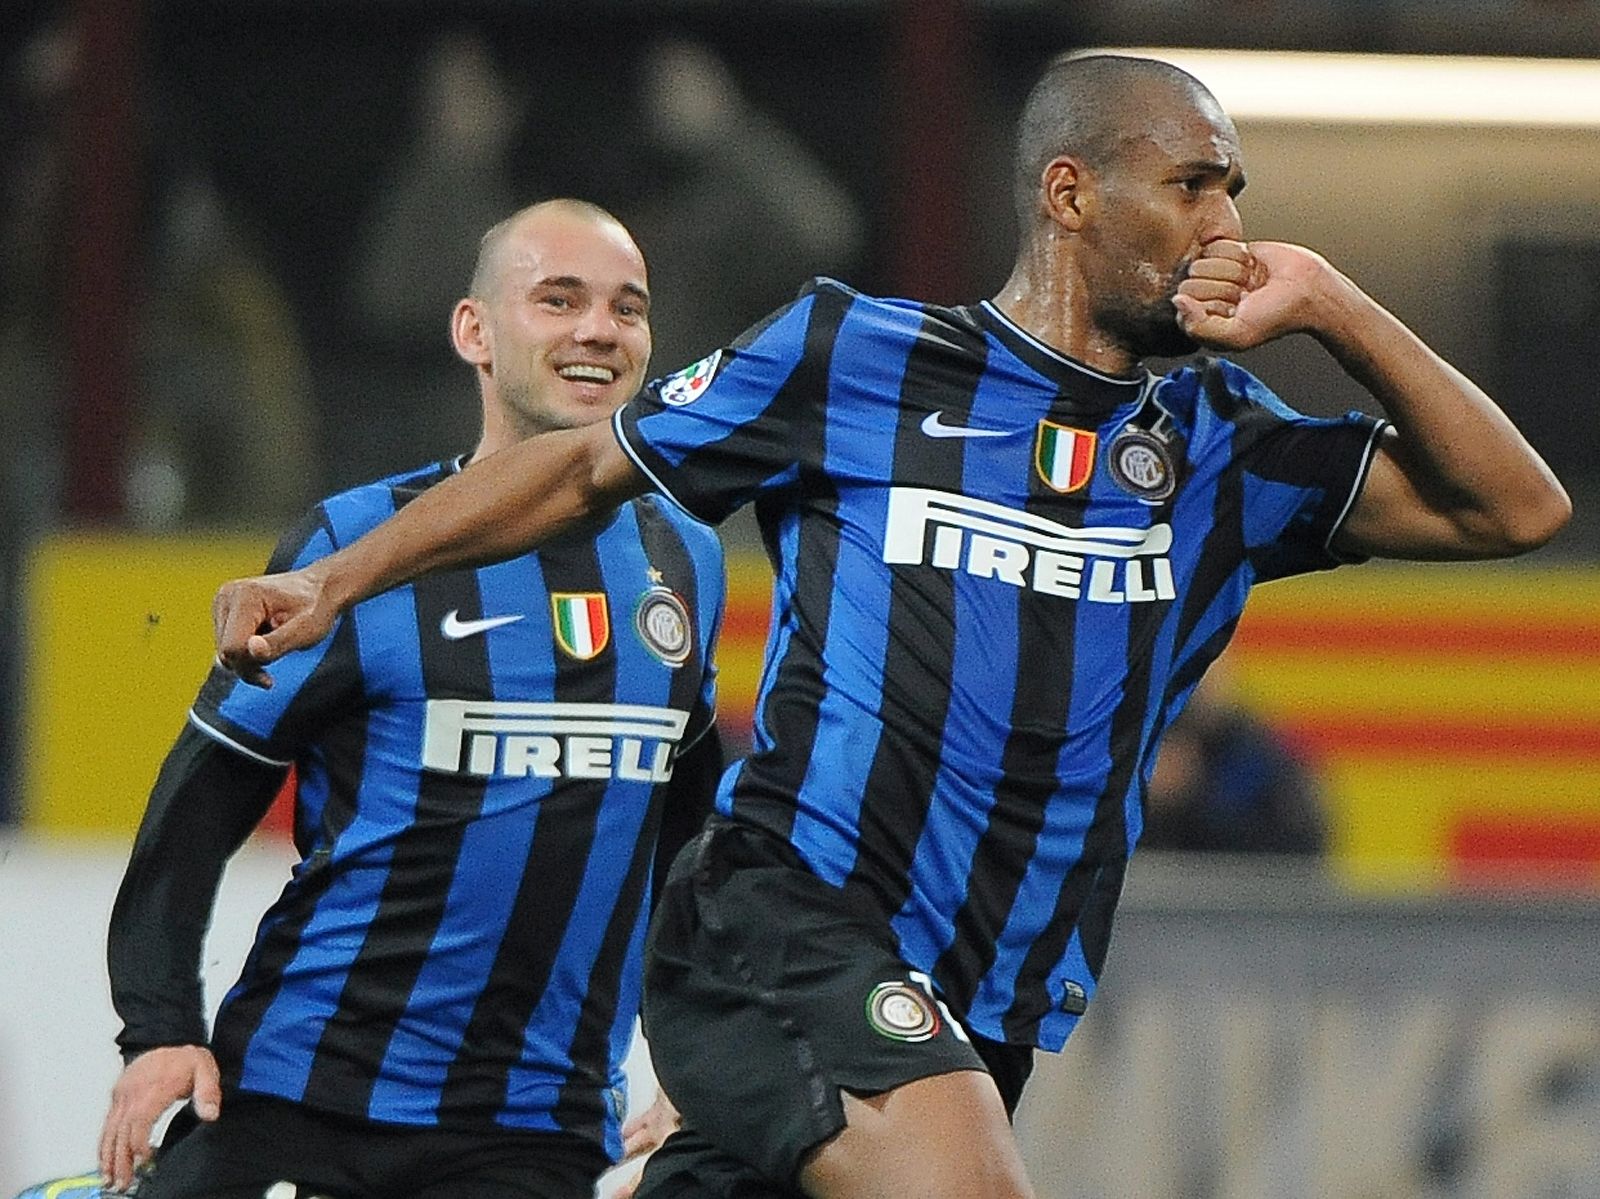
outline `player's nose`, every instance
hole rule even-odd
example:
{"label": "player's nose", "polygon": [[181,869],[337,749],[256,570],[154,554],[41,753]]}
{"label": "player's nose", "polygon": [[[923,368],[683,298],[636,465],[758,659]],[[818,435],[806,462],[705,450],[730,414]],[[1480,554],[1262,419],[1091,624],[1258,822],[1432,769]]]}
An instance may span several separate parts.
{"label": "player's nose", "polygon": [[604,344],[613,344],[618,340],[620,325],[616,317],[603,306],[594,305],[586,310],[573,328],[573,337],[581,344],[589,345]]}
{"label": "player's nose", "polygon": [[1221,239],[1240,241],[1244,240],[1242,220],[1233,197],[1222,193],[1213,207],[1202,239],[1203,243]]}

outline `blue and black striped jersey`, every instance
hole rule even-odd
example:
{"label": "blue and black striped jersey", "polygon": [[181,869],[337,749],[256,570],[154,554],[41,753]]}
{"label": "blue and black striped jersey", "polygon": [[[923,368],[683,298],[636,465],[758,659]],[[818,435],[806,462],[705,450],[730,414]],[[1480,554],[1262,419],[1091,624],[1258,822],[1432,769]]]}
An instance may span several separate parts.
{"label": "blue and black striped jersey", "polygon": [[723,777],[718,809],[785,837],[815,873],[889,920],[908,964],[928,972],[973,1029],[991,1038],[1058,1049],[1090,999],[1101,968],[1157,742],[1233,631],[1252,583],[1338,564],[1329,544],[1363,481],[1381,424],[1366,416],[1314,420],[1293,412],[1238,366],[1210,360],[1163,377],[1110,378],[1059,355],[987,304],[957,309],[866,297],[825,279],[711,359],[654,384],[615,417],[616,434],[639,467],[687,510],[711,522],[752,501],[776,572],[773,619],[749,759]]}
{"label": "blue and black striped jersey", "polygon": [[[272,690],[255,689],[214,670],[189,718],[198,729],[249,757],[297,766],[295,838],[303,860],[264,919],[240,980],[224,1000],[211,1042],[229,1083],[377,1122],[560,1130],[590,1137],[618,1156],[624,1059],[637,1010],[652,855],[673,760],[710,727],[714,696],[711,660],[723,602],[722,554],[715,533],[653,496],[622,506],[598,533],[573,536],[507,562],[434,574],[356,605],[321,644],[278,661]],[[299,567],[351,542],[455,467],[446,464],[354,489],[324,501],[280,547],[272,568]]]}

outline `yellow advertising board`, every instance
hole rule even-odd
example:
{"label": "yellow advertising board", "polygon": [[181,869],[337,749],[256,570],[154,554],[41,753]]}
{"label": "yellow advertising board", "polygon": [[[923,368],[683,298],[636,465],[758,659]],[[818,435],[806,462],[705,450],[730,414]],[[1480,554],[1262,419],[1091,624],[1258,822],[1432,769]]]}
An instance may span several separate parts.
{"label": "yellow advertising board", "polygon": [[33,549],[27,578],[23,634],[27,647],[24,667],[23,804],[28,827],[54,833],[129,834],[135,829],[160,762],[176,735],[213,656],[209,604],[219,582],[260,571],[271,549],[270,539],[247,536],[148,537],[122,534],[71,534],[46,538]]}
{"label": "yellow advertising board", "polygon": [[[1225,661],[1237,693],[1321,771],[1326,783],[1335,864],[1348,880],[1386,890],[1476,881],[1600,886],[1600,571],[1586,569],[1374,566],[1264,586],[1253,595]],[[211,661],[210,600],[219,581],[258,570],[270,547],[264,538],[65,536],[44,541],[34,553],[28,586],[24,804],[30,828],[59,833],[132,833],[155,774]],[[758,554],[734,554],[729,563],[729,603],[719,651],[720,714],[734,746],[746,743],[769,619],[770,575]]]}

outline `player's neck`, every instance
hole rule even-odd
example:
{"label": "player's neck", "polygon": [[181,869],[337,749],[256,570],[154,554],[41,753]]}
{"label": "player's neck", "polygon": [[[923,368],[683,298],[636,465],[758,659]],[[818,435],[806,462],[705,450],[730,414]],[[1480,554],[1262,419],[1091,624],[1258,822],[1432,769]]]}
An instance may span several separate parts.
{"label": "player's neck", "polygon": [[1138,358],[1098,327],[1091,316],[1087,287],[1064,256],[1042,256],[1025,254],[1019,258],[1010,277],[991,302],[1013,322],[1050,347],[1102,373],[1115,376],[1131,374],[1138,366]]}
{"label": "player's neck", "polygon": [[483,418],[479,441],[468,460],[469,464],[480,460],[529,438],[551,430],[518,418],[517,414],[486,395],[483,410]]}

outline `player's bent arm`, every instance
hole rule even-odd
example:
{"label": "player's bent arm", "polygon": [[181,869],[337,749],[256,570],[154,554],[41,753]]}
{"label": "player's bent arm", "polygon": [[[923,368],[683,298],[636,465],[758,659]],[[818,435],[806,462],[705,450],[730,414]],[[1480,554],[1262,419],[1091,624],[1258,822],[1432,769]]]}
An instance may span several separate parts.
{"label": "player's bent arm", "polygon": [[1427,490],[1425,471],[1407,460],[1410,447],[1394,428],[1388,428],[1376,453],[1366,483],[1333,542],[1333,549],[1343,554],[1418,560],[1464,560],[1505,558],[1538,548],[1563,524],[1552,521],[1546,530],[1529,525],[1523,533],[1469,505],[1453,504]]}
{"label": "player's bent arm", "polygon": [[346,547],[298,571],[230,582],[221,587],[212,608],[220,662],[252,683],[271,685],[260,666],[293,649],[313,645],[327,634],[338,614],[361,600],[435,570],[491,562],[514,556],[648,489],[648,481],[625,454],[606,421],[579,428],[548,433],[517,442],[428,490],[391,518]]}
{"label": "player's bent arm", "polygon": [[1418,559],[1487,559],[1522,554],[1547,542],[1571,518],[1571,501],[1555,475],[1496,403],[1395,318],[1352,286],[1350,298],[1338,308],[1342,319],[1315,334],[1347,371],[1381,403],[1394,426],[1387,431],[1368,478],[1335,542],[1341,551]]}
{"label": "player's bent arm", "polygon": [[1494,401],[1393,316],[1336,271],[1308,329],[1381,404],[1393,424],[1380,446],[1367,481],[1334,542],[1340,552],[1421,559],[1497,558],[1523,553],[1546,543],[1569,519],[1572,505],[1560,482]]}
{"label": "player's bent arm", "polygon": [[1394,427],[1385,438],[1360,495],[1335,539],[1334,548],[1345,553],[1435,559],[1503,557],[1544,545],[1570,518],[1571,502],[1551,471],[1495,403],[1320,255],[1299,246],[1267,241],[1244,243],[1220,239],[1208,244],[1174,297],[1180,324],[1199,344],[1227,350],[1248,349],[1293,332],[1309,332],[1382,404]]}

